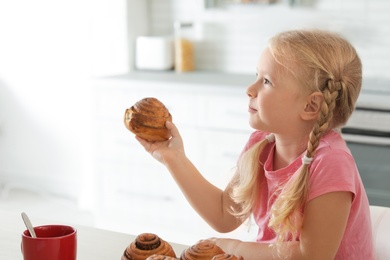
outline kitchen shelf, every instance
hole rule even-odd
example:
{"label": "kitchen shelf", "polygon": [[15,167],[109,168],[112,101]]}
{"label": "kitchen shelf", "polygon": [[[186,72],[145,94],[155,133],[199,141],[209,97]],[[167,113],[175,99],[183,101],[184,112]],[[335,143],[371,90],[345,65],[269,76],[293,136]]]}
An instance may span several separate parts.
{"label": "kitchen shelf", "polygon": [[186,86],[190,86],[197,85],[207,87],[211,86],[216,87],[220,86],[227,87],[246,87],[252,83],[256,80],[256,75],[246,74],[237,74],[217,72],[203,71],[198,71],[182,73],[177,73],[173,71],[148,71],[136,70],[130,72],[126,74],[116,75],[96,78],[96,80],[119,80],[140,81],[157,82],[177,84],[185,84]]}

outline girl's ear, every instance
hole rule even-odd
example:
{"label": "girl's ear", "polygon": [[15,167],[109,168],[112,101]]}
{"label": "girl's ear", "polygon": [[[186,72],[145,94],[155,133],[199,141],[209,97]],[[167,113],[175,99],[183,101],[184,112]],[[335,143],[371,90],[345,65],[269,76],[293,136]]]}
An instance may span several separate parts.
{"label": "girl's ear", "polygon": [[318,115],[318,113],[320,113],[323,100],[324,100],[323,95],[321,92],[313,92],[307,97],[307,101],[305,105],[304,109],[302,112],[302,119],[307,120],[316,120]]}

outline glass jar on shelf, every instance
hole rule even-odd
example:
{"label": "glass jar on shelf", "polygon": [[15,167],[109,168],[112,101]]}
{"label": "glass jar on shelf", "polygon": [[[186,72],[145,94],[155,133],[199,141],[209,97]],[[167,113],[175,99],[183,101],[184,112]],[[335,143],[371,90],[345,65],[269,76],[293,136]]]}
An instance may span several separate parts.
{"label": "glass jar on shelf", "polygon": [[175,38],[174,42],[175,50],[175,72],[186,72],[195,70],[195,64],[194,41],[194,34],[193,23],[189,22],[174,22],[174,30]]}

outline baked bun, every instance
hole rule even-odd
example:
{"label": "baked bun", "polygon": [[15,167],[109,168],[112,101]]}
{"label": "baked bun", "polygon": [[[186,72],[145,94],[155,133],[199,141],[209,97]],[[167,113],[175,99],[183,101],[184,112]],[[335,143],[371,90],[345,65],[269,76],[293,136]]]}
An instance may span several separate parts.
{"label": "baked bun", "polygon": [[170,132],[165,125],[166,121],[172,121],[172,117],[170,113],[163,103],[157,99],[152,97],[150,97],[141,99],[132,106],[125,111],[124,120],[125,125],[129,131],[142,138],[148,141],[163,141],[167,140],[171,137]]}
{"label": "baked bun", "polygon": [[149,256],[146,260],[177,260],[177,258],[175,257],[173,257],[161,255],[154,254],[156,255]]}
{"label": "baked bun", "polygon": [[209,260],[213,258],[213,257],[217,255],[224,254],[225,252],[213,242],[206,240],[201,240],[201,241],[183,251],[180,257],[180,260]]}
{"label": "baked bun", "polygon": [[156,235],[151,233],[144,233],[137,236],[135,240],[126,248],[122,257],[121,260],[145,260],[149,257],[153,255],[161,255],[168,256],[176,258],[176,255],[171,245]]}
{"label": "baked bun", "polygon": [[234,255],[228,254],[224,253],[226,254],[222,254],[214,256],[211,260],[243,260],[245,259],[241,256],[238,257]]}

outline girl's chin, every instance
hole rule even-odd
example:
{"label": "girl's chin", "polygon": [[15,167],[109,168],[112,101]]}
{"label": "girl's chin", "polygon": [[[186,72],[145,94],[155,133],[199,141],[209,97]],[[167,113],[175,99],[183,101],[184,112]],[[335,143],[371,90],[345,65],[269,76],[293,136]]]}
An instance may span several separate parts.
{"label": "girl's chin", "polygon": [[269,129],[268,130],[266,126],[257,120],[251,120],[250,118],[249,122],[249,126],[254,129],[257,130],[263,131],[266,132],[270,132]]}
{"label": "girl's chin", "polygon": [[253,121],[254,120],[249,120],[249,126],[254,129],[259,130],[261,129],[259,122]]}

